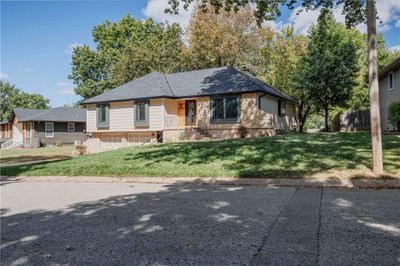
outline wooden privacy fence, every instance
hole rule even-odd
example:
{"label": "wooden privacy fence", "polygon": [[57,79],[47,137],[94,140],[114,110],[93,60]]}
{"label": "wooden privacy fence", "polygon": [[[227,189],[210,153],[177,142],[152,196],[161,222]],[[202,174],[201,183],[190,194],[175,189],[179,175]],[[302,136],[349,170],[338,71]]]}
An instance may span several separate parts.
{"label": "wooden privacy fence", "polygon": [[369,130],[370,128],[370,112],[367,108],[367,110],[363,110],[345,111],[336,115],[332,123],[332,130],[335,131],[360,131]]}

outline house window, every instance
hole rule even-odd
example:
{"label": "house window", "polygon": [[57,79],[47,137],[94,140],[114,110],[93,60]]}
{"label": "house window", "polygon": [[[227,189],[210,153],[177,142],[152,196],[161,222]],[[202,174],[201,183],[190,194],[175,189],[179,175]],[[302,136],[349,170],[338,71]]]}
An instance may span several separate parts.
{"label": "house window", "polygon": [[211,99],[211,122],[216,123],[225,123],[233,122],[235,123],[240,121],[240,100],[239,96],[226,96],[224,97],[215,97]]}
{"label": "house window", "polygon": [[54,138],[54,123],[52,122],[46,122],[45,125],[45,138]]}
{"label": "house window", "polygon": [[75,130],[75,123],[68,123],[68,132],[74,132]]}
{"label": "house window", "polygon": [[97,105],[97,127],[100,128],[108,128],[109,126],[109,105],[105,104],[101,104]]}
{"label": "house window", "polygon": [[281,100],[279,100],[278,103],[278,112],[279,116],[285,116],[286,114],[286,102]]}
{"label": "house window", "polygon": [[135,126],[148,126],[149,124],[149,101],[145,100],[147,101],[136,101],[135,104],[135,122],[134,120]]}
{"label": "house window", "polygon": [[392,73],[389,73],[388,80],[389,78],[389,90],[393,90],[394,88],[394,72],[390,72]]}

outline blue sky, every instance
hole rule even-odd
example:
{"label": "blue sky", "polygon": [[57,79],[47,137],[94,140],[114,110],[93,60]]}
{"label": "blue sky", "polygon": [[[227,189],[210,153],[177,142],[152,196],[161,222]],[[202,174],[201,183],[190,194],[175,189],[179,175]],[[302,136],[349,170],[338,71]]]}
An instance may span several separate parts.
{"label": "blue sky", "polygon": [[[190,16],[190,12],[182,12],[177,16],[171,16],[163,13],[167,0],[131,0],[121,1],[114,0],[106,1],[1,1],[1,79],[9,81],[29,93],[39,93],[50,99],[50,104],[54,107],[72,103],[81,99],[73,93],[73,84],[67,77],[71,69],[71,46],[82,44],[94,45],[92,41],[91,31],[94,26],[106,20],[116,21],[125,15],[130,14],[137,18],[153,17],[157,21],[168,20],[186,25]],[[400,47],[400,0],[384,0],[378,1],[378,10],[384,23],[378,28],[384,35],[389,47]],[[297,16],[292,11],[284,10],[283,15],[278,21],[268,23],[277,29],[288,22],[294,25],[297,32],[306,32],[308,28],[317,19],[318,11],[306,13]],[[339,21],[344,19],[338,8],[334,13]],[[360,26],[360,30],[365,30],[364,26]]]}

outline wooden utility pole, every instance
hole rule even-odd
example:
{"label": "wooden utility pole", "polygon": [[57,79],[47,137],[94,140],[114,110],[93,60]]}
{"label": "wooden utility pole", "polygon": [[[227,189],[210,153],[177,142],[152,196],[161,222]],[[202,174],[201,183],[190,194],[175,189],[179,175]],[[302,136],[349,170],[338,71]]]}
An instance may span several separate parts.
{"label": "wooden utility pole", "polygon": [[376,31],[376,15],[375,0],[367,0],[367,16],[368,38],[369,72],[370,107],[371,129],[373,164],[373,171],[378,174],[383,172],[382,144],[381,135],[380,113],[379,92],[378,74],[377,65]]}

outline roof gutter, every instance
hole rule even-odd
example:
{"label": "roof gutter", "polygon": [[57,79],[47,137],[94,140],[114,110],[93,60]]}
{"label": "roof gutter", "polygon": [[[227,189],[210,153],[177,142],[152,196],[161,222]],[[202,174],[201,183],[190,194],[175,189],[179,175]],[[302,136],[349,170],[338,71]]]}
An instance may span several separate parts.
{"label": "roof gutter", "polygon": [[291,102],[297,105],[299,105],[297,101],[287,99],[278,95],[272,94],[273,93],[268,93],[263,90],[259,90],[255,91],[251,91],[235,92],[231,92],[212,94],[193,95],[177,96],[165,96],[161,95],[161,96],[133,98],[120,99],[114,100],[103,101],[85,102],[84,101],[79,103],[80,105],[85,106],[91,104],[103,104],[113,102],[123,102],[136,100],[157,99],[163,98],[174,99],[192,98],[205,97],[209,97],[221,95],[234,95],[238,94],[255,93],[264,93],[263,97],[267,95],[287,101]]}

